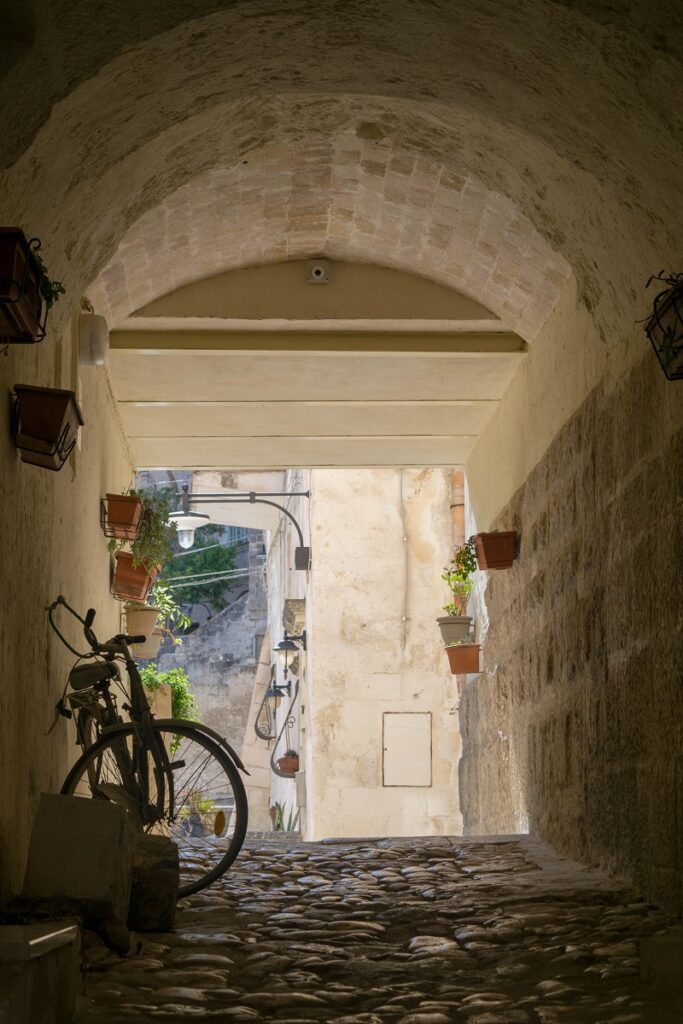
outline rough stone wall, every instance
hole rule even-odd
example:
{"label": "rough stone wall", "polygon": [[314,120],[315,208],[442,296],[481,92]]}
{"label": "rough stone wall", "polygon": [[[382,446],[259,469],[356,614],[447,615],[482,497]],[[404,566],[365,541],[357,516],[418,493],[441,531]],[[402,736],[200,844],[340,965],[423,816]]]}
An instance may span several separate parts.
{"label": "rough stone wall", "polygon": [[172,668],[183,668],[187,672],[192,690],[196,697],[201,720],[225,737],[238,753],[242,750],[252,701],[259,650],[255,648],[255,638],[265,635],[267,622],[263,591],[255,573],[250,579],[249,591],[238,598],[229,606],[185,638],[183,643],[171,652],[160,656],[158,664],[160,671],[167,671]]}
{"label": "rough stone wall", "polygon": [[514,831],[528,826],[568,855],[634,876],[653,900],[677,911],[683,910],[683,758],[681,754],[683,711],[683,618],[679,607],[683,584],[683,422],[678,385],[667,384],[651,352],[611,387],[603,382],[588,395],[492,525],[522,532],[521,556],[511,570],[488,573],[484,595],[489,623],[484,649],[485,673],[465,688],[460,712],[464,747],[461,780],[466,829],[469,834]]}

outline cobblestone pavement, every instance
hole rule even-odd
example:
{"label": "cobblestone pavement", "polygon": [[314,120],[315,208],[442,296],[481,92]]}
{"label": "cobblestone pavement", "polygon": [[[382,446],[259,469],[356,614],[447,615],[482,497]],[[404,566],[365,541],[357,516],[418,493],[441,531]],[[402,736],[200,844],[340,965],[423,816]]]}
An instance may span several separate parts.
{"label": "cobblestone pavement", "polygon": [[362,840],[285,846],[252,839],[221,883],[183,902],[175,933],[141,937],[133,954],[121,960],[96,944],[89,949],[85,998],[79,1024],[156,1021],[277,1022],[292,1024],[321,1021],[337,1024],[584,1024],[681,1024],[683,1013],[670,1003],[658,1004],[640,980],[639,940],[668,926],[666,918],[622,886],[557,858],[530,838],[493,839]]}

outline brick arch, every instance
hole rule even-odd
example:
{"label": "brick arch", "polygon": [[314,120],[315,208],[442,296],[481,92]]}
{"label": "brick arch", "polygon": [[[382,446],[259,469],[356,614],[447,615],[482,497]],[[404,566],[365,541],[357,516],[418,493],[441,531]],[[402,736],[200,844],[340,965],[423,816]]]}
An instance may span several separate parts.
{"label": "brick arch", "polygon": [[[31,88],[15,90],[22,102],[0,114],[23,142],[0,179],[0,220],[23,223],[42,238],[51,267],[73,293],[90,288],[111,260],[131,261],[134,224],[182,196],[189,183],[271,146],[295,147],[308,156],[345,122],[380,135],[369,143],[395,138],[397,152],[421,153],[431,175],[433,164],[471,184],[461,196],[476,218],[481,189],[528,224],[576,277],[580,294],[609,343],[623,322],[642,312],[631,283],[675,257],[681,206],[680,142],[670,103],[681,68],[675,47],[655,52],[627,13],[616,21],[606,3],[598,21],[549,0],[501,0],[485,5],[473,0],[454,5],[448,0],[351,0],[342,19],[336,6],[303,0],[287,5],[251,0],[218,10],[211,1],[195,6],[200,15],[187,22],[153,3],[143,21],[131,19],[131,35],[124,36],[125,17],[118,6],[108,33],[85,33],[89,2],[78,0],[57,25],[40,17],[35,44],[13,71],[15,86],[28,76]],[[517,280],[511,289],[481,261],[478,269],[486,276],[487,294],[479,297],[533,334],[540,314],[525,316]],[[345,255],[363,255],[362,209],[372,194],[372,169],[357,167],[359,208],[354,210],[355,235]],[[425,273],[436,264],[425,245],[411,268]],[[62,31],[63,66],[53,70],[47,58]],[[395,204],[415,231],[411,210],[421,208],[418,196],[413,203]],[[30,106],[46,99],[47,89],[52,110],[47,121]],[[545,257],[539,254],[530,285],[538,291]],[[377,259],[387,260],[390,232],[382,232]],[[492,244],[504,253],[509,237],[502,227]],[[307,234],[299,218],[289,244]],[[495,250],[488,261],[498,268],[506,261]],[[343,226],[340,216],[330,224],[343,235]],[[438,248],[439,223],[434,221],[434,249]],[[468,245],[477,245],[472,224]],[[51,322],[58,329],[62,309]]]}
{"label": "brick arch", "polygon": [[[335,131],[326,131],[318,116],[317,131],[302,132],[301,121],[295,139],[279,139],[255,150],[236,151],[230,160],[209,169],[165,197],[163,202],[142,214],[127,231],[114,255],[89,289],[90,297],[113,324],[153,299],[191,281],[231,268],[320,255],[383,265],[418,273],[459,290],[488,306],[513,330],[532,340],[551,310],[572,271],[509,198],[485,186],[443,147],[441,154],[420,121],[375,105],[340,120],[339,104],[333,105]],[[420,130],[421,146],[408,142]],[[320,116],[321,104],[311,106]]]}

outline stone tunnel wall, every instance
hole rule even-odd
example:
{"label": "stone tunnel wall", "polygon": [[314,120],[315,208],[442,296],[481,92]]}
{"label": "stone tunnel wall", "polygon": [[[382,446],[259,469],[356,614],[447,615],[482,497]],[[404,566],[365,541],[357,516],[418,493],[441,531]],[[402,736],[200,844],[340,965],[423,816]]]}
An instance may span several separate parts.
{"label": "stone tunnel wall", "polygon": [[593,388],[491,526],[521,531],[521,553],[512,570],[486,573],[484,598],[488,627],[484,650],[485,672],[466,686],[460,708],[464,750],[461,773],[466,832],[470,834],[524,830],[527,825],[568,855],[635,877],[652,900],[680,912],[683,839],[683,756],[680,741],[683,717],[683,624],[680,609],[683,579],[683,423],[678,385],[666,382],[651,351],[612,387],[604,383]]}

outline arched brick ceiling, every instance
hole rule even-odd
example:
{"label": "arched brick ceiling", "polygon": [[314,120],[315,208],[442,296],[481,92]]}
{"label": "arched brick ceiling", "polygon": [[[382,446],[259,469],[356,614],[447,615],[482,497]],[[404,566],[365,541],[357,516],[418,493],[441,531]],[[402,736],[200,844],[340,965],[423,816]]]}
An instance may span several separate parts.
{"label": "arched brick ceiling", "polygon": [[[264,110],[262,100],[235,112],[230,121],[235,147],[228,161],[197,176],[140,217],[126,233],[116,254],[89,291],[89,297],[113,324],[158,295],[223,269],[319,255],[375,263],[416,272],[486,301],[510,329],[532,339],[548,315],[571,270],[507,197],[489,189],[467,171],[466,163],[436,126],[420,122],[418,115],[400,106],[322,97],[278,103]],[[272,110],[273,140],[250,150],[256,103],[263,124]],[[277,139],[285,124],[293,137]]]}
{"label": "arched brick ceiling", "polygon": [[[635,33],[631,4],[597,6],[600,22],[547,0],[355,2],[322,5],[311,0],[225,4],[224,9],[181,23],[183,4],[157,5],[131,21],[131,36],[123,38],[124,13],[118,6],[110,48],[101,43],[102,29],[88,32],[92,3],[51,0],[38,13],[37,41],[12,57],[13,87],[33,67],[35,87],[21,92],[15,112],[24,125],[44,123],[33,140],[0,179],[0,216],[42,236],[50,264],[75,292],[90,288],[108,264],[107,298],[117,317],[130,311],[129,270],[137,258],[136,230],[146,236],[149,298],[168,289],[161,223],[176,203],[201,205],[200,191],[190,200],[193,180],[215,186],[204,198],[208,209],[225,195],[224,184],[244,166],[256,175],[282,150],[282,182],[269,181],[269,196],[249,195],[248,170],[240,200],[251,241],[230,234],[230,210],[225,202],[211,226],[221,237],[223,267],[248,263],[250,247],[274,257],[286,226],[287,252],[302,255],[328,231],[324,250],[354,259],[369,258],[436,276],[468,292],[531,336],[552,302],[552,275],[574,272],[583,301],[595,314],[606,341],[642,303],[631,283],[678,256],[681,213],[681,115],[673,98],[681,80],[676,48]],[[375,164],[389,151],[412,165],[413,192],[402,200],[394,190],[377,205]],[[465,179],[452,236],[434,214],[442,180]],[[354,197],[353,211],[336,202],[299,200],[329,185],[332,173]],[[512,281],[502,272],[521,232],[534,252]],[[48,121],[23,103],[40,105],[49,82],[59,96]],[[392,216],[416,235],[397,257],[391,226]],[[675,4],[662,3],[652,17],[664,26],[675,26]],[[201,263],[212,237],[195,238],[191,258]],[[539,302],[535,309],[520,294],[528,283]],[[480,214],[495,227],[481,234],[475,219]],[[186,242],[172,232],[179,254]],[[65,24],[73,31],[58,47]],[[53,51],[44,45],[52,27]]]}

